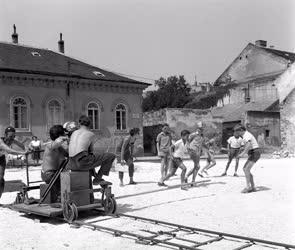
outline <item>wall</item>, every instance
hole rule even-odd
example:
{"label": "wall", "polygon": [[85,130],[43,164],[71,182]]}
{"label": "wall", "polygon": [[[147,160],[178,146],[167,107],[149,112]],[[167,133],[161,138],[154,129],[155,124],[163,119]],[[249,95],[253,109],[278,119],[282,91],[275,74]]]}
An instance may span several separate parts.
{"label": "wall", "polygon": [[286,149],[295,152],[295,87],[287,97],[284,102],[281,103],[281,130],[282,146]]}
{"label": "wall", "polygon": [[[142,130],[142,121],[143,121],[141,108],[142,98],[142,89],[136,87],[125,90],[121,88],[99,88],[90,83],[86,84],[82,83],[71,84],[70,95],[68,97],[66,84],[62,78],[59,82],[57,78],[46,79],[40,76],[35,80],[26,76],[21,77],[14,75],[8,77],[0,75],[0,133],[3,134],[5,129],[10,123],[10,113],[9,104],[10,98],[16,95],[27,96],[30,100],[31,104],[30,108],[31,110],[30,119],[31,127],[29,131],[16,133],[20,140],[27,143],[29,142],[33,134],[45,141],[49,138],[48,133],[48,129],[46,126],[46,102],[52,97],[59,99],[64,106],[64,121],[73,120],[77,120],[81,114],[86,114],[86,106],[90,101],[94,101],[100,104],[101,111],[100,116],[100,131],[94,131],[99,139],[95,145],[96,150],[101,151],[114,151],[115,146],[121,137],[128,135],[129,130],[133,127],[138,127]],[[127,127],[126,131],[116,131],[115,126],[115,114],[114,109],[117,103],[122,103],[126,105],[127,109]],[[136,143],[136,150],[140,155],[143,151],[143,139],[142,135]]]}
{"label": "wall", "polygon": [[249,87],[249,91],[250,101],[253,102],[261,102],[261,100],[269,101],[273,101],[274,102],[278,99],[278,95],[276,86],[274,85],[274,81],[270,81],[263,83],[256,83],[255,80],[252,81],[246,84],[240,84],[236,87],[232,89],[230,89],[230,93],[218,101],[217,107],[221,107],[228,104],[244,103],[245,101],[245,89]]}
{"label": "wall", "polygon": [[[221,144],[222,128],[222,122],[221,118],[217,118],[212,116],[210,110],[184,109],[175,109],[169,108],[154,112],[150,112],[144,113],[144,138],[149,138],[150,143],[154,143],[151,145],[147,145],[145,141],[145,148],[150,150],[153,152],[144,152],[148,154],[154,153],[156,135],[155,131],[160,132],[161,124],[168,123],[175,136],[175,139],[179,139],[181,131],[185,129],[189,130],[191,132],[195,131],[197,127],[199,122],[202,122],[204,129],[204,136],[211,138],[216,137],[216,141],[219,146]],[[154,137],[154,140],[150,139]]]}
{"label": "wall", "polygon": [[252,111],[248,111],[246,114],[244,124],[246,124],[250,132],[256,137],[261,148],[264,148],[268,146],[280,146],[281,142],[280,133],[280,113],[278,112],[274,112]]}
{"label": "wall", "polygon": [[288,61],[283,58],[279,57],[267,52],[264,50],[251,44],[249,44],[234,61],[229,67],[217,80],[217,81],[221,82],[225,82],[229,79],[233,81],[237,81],[237,82],[245,80],[245,79],[260,76],[271,73],[283,71],[287,68]]}

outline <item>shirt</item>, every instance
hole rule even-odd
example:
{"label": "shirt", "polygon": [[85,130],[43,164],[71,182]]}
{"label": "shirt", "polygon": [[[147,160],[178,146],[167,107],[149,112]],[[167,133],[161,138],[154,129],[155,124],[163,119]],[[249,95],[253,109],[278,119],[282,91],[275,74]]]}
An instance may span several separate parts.
{"label": "shirt", "polygon": [[227,141],[230,147],[230,148],[239,149],[240,147],[244,145],[244,142],[242,138],[241,137],[237,138],[235,136],[231,136]]}
{"label": "shirt", "polygon": [[168,151],[170,147],[172,144],[172,139],[170,133],[168,134],[163,133],[165,132],[160,132],[162,133],[158,134],[157,139],[158,140],[156,140],[159,145],[159,151]]}
{"label": "shirt", "polygon": [[184,158],[187,152],[186,147],[186,146],[181,138],[180,140],[176,141],[177,142],[173,145],[174,147],[173,157],[178,158]]}
{"label": "shirt", "polygon": [[256,139],[255,138],[250,132],[246,131],[245,132],[243,136],[242,135],[244,143],[246,144],[248,141],[250,144],[250,151],[251,149],[255,149],[259,148],[259,146]]}

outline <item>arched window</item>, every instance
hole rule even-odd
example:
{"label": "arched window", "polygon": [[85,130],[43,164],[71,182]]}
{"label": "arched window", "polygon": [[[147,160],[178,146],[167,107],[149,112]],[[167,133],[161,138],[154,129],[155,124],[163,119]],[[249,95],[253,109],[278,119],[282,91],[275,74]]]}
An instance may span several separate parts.
{"label": "arched window", "polygon": [[92,102],[87,105],[87,114],[91,121],[91,123],[90,128],[95,130],[99,130],[100,128],[100,110],[98,104],[94,102]]}
{"label": "arched window", "polygon": [[54,125],[62,124],[63,122],[63,117],[62,106],[60,102],[54,99],[53,99],[49,101],[47,107],[47,125],[48,129]]}
{"label": "arched window", "polygon": [[126,115],[126,108],[124,104],[118,104],[115,109],[115,113],[116,125],[117,130],[126,130],[127,126]]}
{"label": "arched window", "polygon": [[11,120],[12,126],[16,128],[17,129],[29,129],[29,107],[28,103],[24,98],[20,97],[16,97],[12,99],[11,104],[11,110],[12,118]]}

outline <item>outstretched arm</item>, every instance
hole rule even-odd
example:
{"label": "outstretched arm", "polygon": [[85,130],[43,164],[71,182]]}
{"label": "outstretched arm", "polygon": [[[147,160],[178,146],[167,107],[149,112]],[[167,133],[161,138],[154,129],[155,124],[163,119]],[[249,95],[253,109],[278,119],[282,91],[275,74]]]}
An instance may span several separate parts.
{"label": "outstretched arm", "polygon": [[13,143],[14,144],[21,148],[23,150],[25,150],[25,148],[24,144],[16,140],[14,140]]}
{"label": "outstretched arm", "polygon": [[16,155],[20,154],[24,154],[27,152],[15,150],[9,147],[4,143],[2,139],[0,141],[0,149],[10,154],[14,154]]}

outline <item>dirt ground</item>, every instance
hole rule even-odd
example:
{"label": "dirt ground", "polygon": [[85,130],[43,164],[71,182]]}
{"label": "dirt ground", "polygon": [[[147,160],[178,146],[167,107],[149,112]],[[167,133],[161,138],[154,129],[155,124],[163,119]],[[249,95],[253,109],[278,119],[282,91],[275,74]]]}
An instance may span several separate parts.
{"label": "dirt ground", "polygon": [[[219,177],[223,171],[226,163],[225,159],[217,159],[217,165],[209,171],[211,181],[185,191],[178,189],[167,189],[156,185],[159,178],[159,163],[136,162],[137,171],[134,176],[139,185],[119,187],[117,173],[111,173],[107,180],[113,181],[113,192],[117,198],[118,212],[162,220],[195,227],[214,230],[286,243],[295,244],[295,184],[294,180],[295,172],[295,159],[290,158],[286,159],[261,159],[253,169],[255,181],[260,191],[242,195],[240,191],[245,187],[245,180],[241,167],[245,160],[240,161],[239,177],[233,177],[233,165],[229,170],[227,177]],[[1,249],[164,249],[158,246],[147,246],[136,244],[133,239],[115,237],[110,234],[91,230],[86,228],[73,228],[69,225],[48,220],[43,220],[39,217],[28,217],[2,206],[0,210],[0,235]],[[20,169],[9,169],[6,171],[7,191],[2,196],[0,204],[8,204],[14,202],[16,191],[19,186],[15,180],[25,182],[25,171]],[[40,168],[30,169],[30,178],[37,181],[40,177]],[[179,184],[179,169],[177,175],[167,182],[168,185]],[[110,226],[122,226],[117,222],[105,221],[103,225]],[[159,191],[148,194],[138,194],[143,192],[152,190]],[[186,161],[187,168],[192,167],[192,162]],[[32,191],[29,196],[37,196],[38,192]],[[128,183],[128,177],[125,173],[125,182]],[[205,249],[212,249],[208,245]],[[197,180],[203,179],[199,176]]]}

